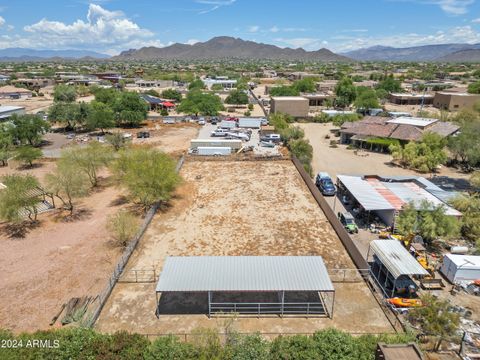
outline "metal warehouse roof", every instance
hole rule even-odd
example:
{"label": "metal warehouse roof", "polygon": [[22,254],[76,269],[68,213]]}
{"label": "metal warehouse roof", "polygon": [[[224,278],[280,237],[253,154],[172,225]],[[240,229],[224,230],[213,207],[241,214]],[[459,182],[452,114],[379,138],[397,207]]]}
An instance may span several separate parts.
{"label": "metal warehouse roof", "polygon": [[175,292],[190,291],[195,292],[220,291],[334,291],[333,285],[329,277],[321,256],[203,256],[194,257],[168,257],[165,264],[156,287],[156,292]]}
{"label": "metal warehouse roof", "polygon": [[395,279],[402,275],[428,275],[428,273],[410,253],[405,248],[399,240],[373,240],[370,244],[370,248],[372,251],[379,259],[382,263],[394,277]]}

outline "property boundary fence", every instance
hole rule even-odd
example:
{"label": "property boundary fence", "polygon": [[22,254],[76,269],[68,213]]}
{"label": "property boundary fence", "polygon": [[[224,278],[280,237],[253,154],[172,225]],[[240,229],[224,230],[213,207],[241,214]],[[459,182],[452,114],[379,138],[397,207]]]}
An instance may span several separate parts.
{"label": "property boundary fence", "polygon": [[[89,315],[86,315],[86,325],[89,327],[93,327],[99,316],[115,285],[121,276],[130,257],[140,241],[153,218],[160,205],[160,202],[156,202],[149,210],[146,215],[143,223],[137,233],[124,250],[123,254],[117,263],[106,285],[96,298],[96,300],[93,304],[93,308],[89,310]],[[178,173],[183,165],[185,158],[183,154],[177,163],[176,168],[176,172]]]}

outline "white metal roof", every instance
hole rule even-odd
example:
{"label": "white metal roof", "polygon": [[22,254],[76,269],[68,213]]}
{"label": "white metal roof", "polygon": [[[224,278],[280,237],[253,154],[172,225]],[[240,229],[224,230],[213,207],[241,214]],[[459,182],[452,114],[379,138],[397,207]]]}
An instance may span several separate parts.
{"label": "white metal roof", "polygon": [[15,106],[11,106],[7,105],[5,106],[0,106],[0,113],[9,112],[14,111],[25,110],[25,107]]}
{"label": "white metal roof", "polygon": [[401,116],[387,121],[387,123],[401,124],[406,125],[411,125],[421,127],[425,127],[434,123],[438,121],[438,119],[425,118],[415,117],[409,117]]}
{"label": "white metal roof", "polygon": [[337,175],[337,179],[343,183],[344,185],[366,211],[379,210],[395,210],[394,206],[391,204],[374,189],[369,183],[359,176]]}
{"label": "white metal roof", "polygon": [[322,257],[317,256],[195,256],[193,257],[171,257],[167,258],[156,288],[156,292],[177,292],[190,291],[195,292],[220,291],[334,291],[333,285],[329,277],[325,266]]}
{"label": "white metal roof", "polygon": [[402,275],[428,275],[428,273],[410,253],[405,248],[399,240],[373,240],[370,244],[370,248],[392,275],[396,278]]}
{"label": "white metal roof", "polygon": [[474,270],[480,270],[480,256],[469,255],[447,254],[446,253],[445,257],[450,259],[457,267],[466,268]]}

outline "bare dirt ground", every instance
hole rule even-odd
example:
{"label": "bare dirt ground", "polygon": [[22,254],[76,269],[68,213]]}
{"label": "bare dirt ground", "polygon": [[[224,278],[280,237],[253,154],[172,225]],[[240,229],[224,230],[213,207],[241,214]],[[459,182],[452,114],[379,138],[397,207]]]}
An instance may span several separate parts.
{"label": "bare dirt ground", "polygon": [[[366,156],[355,155],[353,150],[349,150],[346,145],[340,145],[336,148],[330,147],[330,140],[334,139],[339,140],[331,132],[335,127],[330,124],[306,123],[295,124],[299,126],[305,131],[305,135],[314,149],[312,164],[315,173],[321,171],[325,171],[335,178],[339,174],[343,174],[362,175],[367,174],[390,175],[406,175],[429,176],[429,174],[421,174],[414,171],[390,164],[392,158],[389,154],[385,154],[372,152],[362,152]],[[436,176],[445,176],[455,178],[466,179],[470,175],[461,173],[453,169],[443,166]],[[326,135],[330,135],[330,139],[325,138]]]}
{"label": "bare dirt ground", "polygon": [[165,125],[151,122],[143,130],[149,130],[151,137],[146,139],[136,139],[136,132],[141,131],[139,129],[131,133],[134,137],[133,144],[146,144],[151,145],[167,153],[174,154],[181,152],[183,152],[190,147],[190,140],[197,138],[200,126],[193,124],[167,124]]}
{"label": "bare dirt ground", "polygon": [[[275,255],[322,255],[328,269],[355,268],[352,262],[324,214],[315,202],[291,161],[250,162],[212,161],[198,161],[188,160],[181,171],[184,180],[170,206],[156,216],[129,262],[126,272],[136,269],[161,269],[166,256]],[[335,282],[336,294],[334,319],[318,318],[270,318],[266,319],[240,318],[235,321],[235,326],[239,332],[288,333],[313,332],[319,328],[333,326],[352,332],[388,332],[393,330],[364,283],[339,284]],[[198,327],[219,327],[218,320],[210,319],[205,315],[162,315],[159,320],[155,316],[155,284],[134,284],[118,283],[114,289],[97,323],[98,330],[109,332],[124,329],[141,333],[188,333]]]}
{"label": "bare dirt ground", "polygon": [[[12,237],[5,224],[0,223],[0,282],[2,286],[0,301],[0,327],[10,329],[15,332],[47,329],[50,321],[64,303],[72,297],[91,295],[95,296],[105,285],[107,279],[120,254],[120,250],[112,245],[106,229],[107,216],[121,208],[121,192],[113,186],[106,187],[108,179],[102,178],[100,188],[78,203],[78,215],[75,220],[66,221],[64,217],[53,211],[39,215],[40,225],[26,230],[23,238]],[[54,167],[54,162],[42,162],[42,166],[29,170],[22,170],[21,173],[30,173],[36,175],[40,180]],[[18,171],[6,168],[0,168],[0,176]],[[100,174],[104,177],[108,174]]]}

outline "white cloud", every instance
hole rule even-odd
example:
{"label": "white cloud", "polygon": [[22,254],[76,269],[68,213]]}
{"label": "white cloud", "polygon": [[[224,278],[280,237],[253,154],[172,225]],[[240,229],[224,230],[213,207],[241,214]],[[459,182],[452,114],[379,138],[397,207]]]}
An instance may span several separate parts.
{"label": "white cloud", "polygon": [[253,26],[248,27],[248,32],[253,33],[258,32],[260,28],[259,26],[255,25]]}
{"label": "white cloud", "polygon": [[4,18],[0,16],[0,27],[2,27],[5,23],[6,22]]}
{"label": "white cloud", "polygon": [[329,43],[327,41],[316,38],[276,38],[275,41],[284,44],[291,47],[298,48],[300,47],[310,51],[313,50],[317,50],[322,47],[323,47]]}
{"label": "white cloud", "polygon": [[344,36],[337,36],[331,39],[336,40],[331,44],[336,44],[331,48],[336,51],[346,51],[378,45],[398,47],[407,47],[434,44],[457,43],[476,43],[480,42],[480,33],[475,30],[470,26],[459,26],[442,31],[438,31],[432,34],[424,34],[412,33],[398,34],[381,37],[368,36],[364,37]]}
{"label": "white cloud", "polygon": [[280,29],[276,26],[274,26],[270,28],[269,31],[273,33],[276,33],[280,31]]}
{"label": "white cloud", "polygon": [[200,42],[200,40],[194,39],[190,39],[186,41],[185,44],[192,45],[196,44],[196,43]]}
{"label": "white cloud", "polygon": [[453,15],[460,15],[464,14],[468,12],[468,6],[474,3],[474,0],[432,0],[432,3],[438,5],[442,10],[448,14]]}
{"label": "white cloud", "polygon": [[208,5],[212,5],[212,7],[200,11],[198,14],[205,14],[216,10],[224,6],[228,6],[233,4],[237,1],[235,0],[195,0],[196,3]]}
{"label": "white cloud", "polygon": [[[28,25],[24,27],[24,31],[27,33],[27,37],[20,37],[16,39],[26,47],[58,49],[65,48],[87,48],[105,51],[108,53],[115,53],[126,48],[137,48],[143,46],[163,46],[160,42],[154,38],[154,33],[146,29],[141,28],[139,25],[129,19],[120,11],[110,11],[94,4],[90,4],[88,10],[86,21],[79,19],[70,24],[68,24],[58,21],[52,21],[45,18],[34,24]],[[4,44],[0,43],[0,47]]]}

